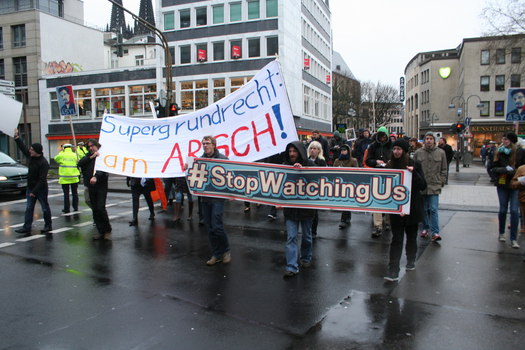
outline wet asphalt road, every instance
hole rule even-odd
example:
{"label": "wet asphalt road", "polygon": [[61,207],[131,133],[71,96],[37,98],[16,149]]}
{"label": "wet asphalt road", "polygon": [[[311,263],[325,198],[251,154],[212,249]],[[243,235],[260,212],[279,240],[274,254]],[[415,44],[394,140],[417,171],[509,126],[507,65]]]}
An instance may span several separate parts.
{"label": "wet asphalt road", "polygon": [[[525,342],[525,265],[519,252],[496,240],[496,214],[470,211],[440,210],[443,239],[441,246],[420,239],[416,271],[405,273],[402,268],[400,283],[384,283],[390,235],[386,234],[380,239],[371,239],[371,215],[353,213],[351,226],[343,231],[337,228],[339,213],[320,212],[319,238],[314,245],[314,264],[293,279],[283,280],[285,232],[282,212],[275,222],[266,218],[268,208],[253,206],[250,214],[244,214],[242,202],[227,202],[225,220],[231,243],[233,259],[231,265],[205,266],[210,253],[205,229],[198,225],[196,210],[194,220],[173,224],[173,210],[158,214],[154,222],[147,221],[147,211],[140,211],[140,226],[130,228],[131,201],[128,193],[109,193],[108,210],[113,226],[113,243],[93,242],[90,212],[83,202],[80,213],[67,216],[57,215],[61,208],[61,189],[53,183],[50,201],[55,218],[53,239],[36,236],[44,222],[35,221],[32,239],[17,240],[14,230],[22,223],[24,202],[4,198],[0,203],[0,248],[2,317],[0,323],[0,349],[436,349],[520,349]],[[465,174],[457,183],[474,181]]]}

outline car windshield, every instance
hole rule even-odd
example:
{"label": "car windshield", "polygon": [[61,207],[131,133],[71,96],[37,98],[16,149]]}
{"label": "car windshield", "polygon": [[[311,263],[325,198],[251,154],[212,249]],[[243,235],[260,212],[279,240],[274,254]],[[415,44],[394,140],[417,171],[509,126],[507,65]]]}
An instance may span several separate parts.
{"label": "car windshield", "polygon": [[16,161],[14,160],[6,154],[1,152],[0,153],[0,164],[16,164]]}

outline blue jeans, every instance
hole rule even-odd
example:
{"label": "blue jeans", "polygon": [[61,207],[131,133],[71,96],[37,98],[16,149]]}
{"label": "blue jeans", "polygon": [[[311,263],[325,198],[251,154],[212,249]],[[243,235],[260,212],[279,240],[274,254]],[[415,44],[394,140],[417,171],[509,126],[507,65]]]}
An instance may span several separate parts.
{"label": "blue jeans", "polygon": [[[182,202],[184,197],[184,193],[181,191],[177,191],[175,197],[175,201],[176,203],[180,203]],[[186,192],[186,196],[188,200],[188,202],[192,203],[193,201],[192,194],[188,192],[187,194]]]}
{"label": "blue jeans", "polygon": [[510,233],[510,240],[517,240],[517,230],[519,222],[519,209],[518,194],[518,190],[514,190],[507,188],[497,187],[497,191],[499,202],[499,211],[498,215],[499,223],[499,234],[505,234],[507,210],[510,202],[510,222],[511,226]]}
{"label": "blue jeans", "polygon": [[37,200],[38,200],[41,206],[45,225],[47,227],[51,227],[52,224],[50,207],[48,201],[48,188],[46,187],[40,190],[36,195],[36,197],[31,197],[30,194],[31,193],[29,189],[26,190],[26,203],[25,218],[24,222],[23,229],[30,231],[32,227],[33,218],[35,205]]}
{"label": "blue jeans", "polygon": [[201,202],[204,220],[208,227],[208,234],[213,256],[219,259],[227,252],[230,250],[228,238],[224,230],[223,223],[224,201],[223,199],[203,199]]}
{"label": "blue jeans", "polygon": [[431,235],[439,234],[439,216],[438,212],[439,202],[439,195],[423,195],[423,206],[424,210],[423,221],[423,229],[428,230],[433,234]]}
{"label": "blue jeans", "polygon": [[299,253],[298,244],[298,237],[299,225],[301,225],[302,233],[300,256],[300,261],[311,262],[312,258],[312,235],[311,233],[312,219],[300,220],[301,221],[295,220],[285,219],[285,221],[287,232],[286,255],[286,270],[297,273],[299,271],[298,264],[298,257]]}

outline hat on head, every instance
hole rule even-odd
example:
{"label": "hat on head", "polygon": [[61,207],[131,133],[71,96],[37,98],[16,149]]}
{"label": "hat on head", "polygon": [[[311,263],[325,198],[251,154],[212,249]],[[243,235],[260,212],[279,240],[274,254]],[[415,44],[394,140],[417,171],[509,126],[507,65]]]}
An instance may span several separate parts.
{"label": "hat on head", "polygon": [[382,126],[383,127],[378,128],[377,132],[380,133],[388,134],[388,129],[386,127]]}
{"label": "hat on head", "polygon": [[41,155],[43,154],[43,148],[42,144],[38,143],[33,143],[31,146],[32,149],[37,153]]}
{"label": "hat on head", "polygon": [[344,144],[340,146],[340,150],[346,149],[346,150],[350,152],[350,146],[346,144]]}
{"label": "hat on head", "polygon": [[340,135],[339,131],[335,130],[337,131],[334,131],[333,136],[336,137],[340,137]]}
{"label": "hat on head", "polygon": [[71,148],[73,146],[71,144],[67,143],[68,144],[62,144],[64,145],[61,147],[65,148],[69,148],[67,147]]}
{"label": "hat on head", "polygon": [[433,140],[436,140],[436,138],[433,132],[430,131],[426,133],[425,136],[425,137],[427,136],[431,136],[435,139]]}
{"label": "hat on head", "polygon": [[402,148],[405,153],[408,153],[409,149],[409,145],[407,141],[403,139],[399,139],[393,142],[393,147],[397,147],[395,146]]}
{"label": "hat on head", "polygon": [[83,146],[86,144],[83,142],[78,142],[77,146],[78,145],[79,146]]}
{"label": "hat on head", "polygon": [[518,139],[517,135],[516,134],[512,132],[509,132],[504,134],[504,137],[510,140],[513,144],[517,143]]}

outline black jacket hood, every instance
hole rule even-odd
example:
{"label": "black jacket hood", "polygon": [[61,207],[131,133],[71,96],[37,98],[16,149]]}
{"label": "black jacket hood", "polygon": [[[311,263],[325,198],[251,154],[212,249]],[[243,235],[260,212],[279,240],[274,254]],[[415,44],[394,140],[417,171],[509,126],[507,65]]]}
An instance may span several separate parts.
{"label": "black jacket hood", "polygon": [[[305,147],[301,141],[293,141],[286,146],[285,157],[285,163],[289,165],[293,165],[295,163],[299,163],[304,166],[308,166],[308,161],[307,152]],[[299,159],[295,162],[293,164],[290,160],[288,152],[290,147],[294,148],[298,151],[299,155]]]}

